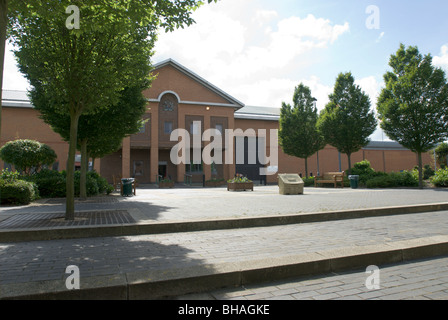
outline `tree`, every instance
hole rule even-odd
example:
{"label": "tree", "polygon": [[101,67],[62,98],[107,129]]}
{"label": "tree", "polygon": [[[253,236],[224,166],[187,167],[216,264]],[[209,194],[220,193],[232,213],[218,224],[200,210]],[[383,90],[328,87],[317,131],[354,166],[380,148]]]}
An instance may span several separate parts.
{"label": "tree", "polygon": [[377,108],[381,126],[389,138],[398,142],[418,155],[419,181],[419,187],[423,189],[422,154],[432,149],[445,140],[448,134],[447,128],[448,124],[448,86],[444,71],[433,66],[431,55],[422,56],[417,47],[405,47],[402,43],[396,54],[391,55],[389,65],[393,70],[385,73],[384,78],[386,86],[379,96]]}
{"label": "tree", "polygon": [[2,103],[3,80],[4,61],[6,42],[7,17],[8,7],[8,0],[0,0],[0,141],[1,139],[1,125]]}
{"label": "tree", "polygon": [[377,123],[373,110],[371,110],[371,104],[370,99],[366,93],[362,91],[360,87],[354,84],[355,80],[351,73],[341,73],[337,78],[334,91],[329,97],[330,101],[322,111],[319,117],[318,126],[324,136],[325,141],[336,148],[340,152],[347,155],[349,168],[349,175],[351,170],[351,155],[359,150],[363,147],[368,144],[370,135],[375,131]]}
{"label": "tree", "polygon": [[[204,3],[197,0],[172,1],[166,0],[154,1],[150,0],[132,1],[126,1],[120,4],[115,1],[107,0],[99,0],[92,4],[84,4],[83,7],[87,7],[92,12],[96,12],[98,18],[103,18],[103,22],[107,22],[110,24],[115,24],[120,21],[129,20],[141,25],[151,28],[153,31],[159,27],[164,28],[166,32],[182,27],[191,25],[195,22],[191,17],[191,13]],[[39,0],[15,1],[9,4],[9,0],[0,0],[0,139],[1,137],[2,86],[4,66],[5,43],[7,38],[8,16],[12,22],[20,15],[24,18],[31,16],[39,16],[44,19],[48,19],[54,17],[55,12],[60,13],[64,12],[69,5],[81,5],[80,0],[68,1],[49,1],[43,2]],[[82,28],[86,27],[91,30],[101,28],[103,25],[88,23]],[[218,0],[206,0],[210,3]],[[84,17],[85,11],[82,12]]]}
{"label": "tree", "polygon": [[279,142],[284,152],[289,155],[305,159],[305,168],[306,176],[308,179],[308,158],[324,147],[324,143],[323,138],[317,128],[318,113],[315,104],[316,99],[312,97],[310,89],[301,83],[295,89],[293,97],[293,108],[290,104],[282,103],[279,127]]}
{"label": "tree", "polygon": [[50,166],[57,160],[57,156],[53,149],[47,145],[34,140],[14,140],[6,143],[0,150],[0,157],[6,162],[14,165],[17,170],[22,172],[26,175],[30,175],[33,170],[37,172],[45,165]]}
{"label": "tree", "polygon": [[[109,0],[104,0],[92,2],[51,0],[43,2],[39,1],[16,2],[11,14],[10,35],[17,48],[16,55],[20,69],[29,81],[33,88],[45,92],[45,96],[50,97],[50,104],[57,107],[57,113],[70,115],[70,131],[69,152],[67,164],[67,192],[66,219],[74,220],[74,169],[79,117],[83,114],[95,114],[108,107],[117,103],[121,91],[127,86],[131,87],[150,75],[150,59],[159,26],[169,30],[193,23],[190,12],[203,3],[194,0],[176,1],[163,0],[155,2],[150,0],[117,2]],[[74,3],[82,14],[81,28],[69,28],[66,9]]]}
{"label": "tree", "polygon": [[[78,125],[77,150],[81,151],[81,164],[80,197],[87,197],[86,186],[86,180],[88,161],[89,157],[99,158],[116,151],[120,149],[123,138],[126,136],[137,133],[143,124],[142,118],[146,111],[146,106],[147,102],[142,93],[143,89],[148,86],[148,82],[144,81],[141,85],[131,88],[125,88],[122,92],[119,102],[115,105],[109,107],[99,114],[91,115],[81,115]],[[70,115],[61,115],[51,111],[57,107],[47,105],[49,98],[44,96],[41,92],[35,90],[30,93],[36,109],[45,109],[46,111],[40,117],[57,133],[67,142],[70,138]]]}

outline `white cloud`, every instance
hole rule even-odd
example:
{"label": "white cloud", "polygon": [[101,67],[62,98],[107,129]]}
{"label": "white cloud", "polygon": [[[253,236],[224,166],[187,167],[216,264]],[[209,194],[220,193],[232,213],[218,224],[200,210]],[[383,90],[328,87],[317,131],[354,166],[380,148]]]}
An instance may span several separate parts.
{"label": "white cloud", "polygon": [[440,56],[434,56],[433,59],[433,63],[434,65],[443,69],[447,72],[448,72],[448,45],[443,45],[441,48],[441,52]]}
{"label": "white cloud", "polygon": [[376,41],[378,44],[384,36],[385,34],[385,32],[381,32],[379,36]]}
{"label": "white cloud", "polygon": [[29,83],[27,79],[23,77],[23,76],[18,70],[16,61],[14,55],[11,51],[14,47],[8,43],[7,43],[5,52],[5,56],[3,76],[3,90],[17,90],[24,91],[29,88]]}
{"label": "white cloud", "polygon": [[376,109],[377,100],[380,93],[380,87],[381,85],[374,76],[370,76],[368,77],[362,78],[358,80],[355,80],[355,83],[360,86],[365,93],[370,97],[371,105],[373,109]]}
{"label": "white cloud", "polygon": [[297,71],[297,79],[291,79],[291,65],[298,63],[305,54],[324,49],[331,45],[342,35],[349,31],[349,24],[335,25],[329,20],[309,15],[305,17],[292,16],[285,18],[280,17],[278,12],[258,7],[253,0],[250,7],[245,1],[231,1],[201,7],[194,15],[196,22],[193,26],[167,34],[161,34],[156,47],[155,62],[172,58],[194,71],[209,81],[245,103],[251,105],[280,106],[282,100],[290,99],[295,86],[300,83],[300,70]]}

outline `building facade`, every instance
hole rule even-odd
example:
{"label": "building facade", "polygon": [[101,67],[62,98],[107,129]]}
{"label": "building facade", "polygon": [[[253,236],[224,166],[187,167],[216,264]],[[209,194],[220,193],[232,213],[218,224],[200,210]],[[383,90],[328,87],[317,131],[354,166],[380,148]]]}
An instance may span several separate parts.
{"label": "building facade", "polygon": [[[147,121],[138,133],[124,139],[120,150],[103,158],[94,160],[95,170],[110,181],[115,177],[135,177],[140,184],[153,183],[166,177],[179,183],[191,179],[194,183],[212,179],[229,179],[237,173],[246,175],[255,181],[266,179],[266,183],[277,183],[277,173],[298,173],[304,175],[304,160],[286,155],[282,152],[281,147],[276,147],[269,133],[279,127],[279,109],[247,106],[175,61],[170,59],[154,65],[153,73],[156,77],[150,89],[143,92],[148,102],[147,111],[143,118]],[[58,163],[54,164],[54,169],[64,170],[68,152],[68,145],[41,120],[37,111],[33,109],[25,92],[4,91],[3,100],[1,145],[14,139],[33,139],[47,144],[55,150],[58,156]],[[375,170],[388,172],[412,169],[418,162],[415,154],[394,142],[373,142],[352,156],[352,164],[367,158]],[[208,129],[214,129],[222,133],[221,161],[209,162],[201,160],[178,164],[172,162],[171,151],[180,142],[171,140],[172,132],[177,129],[183,129],[188,132],[191,140],[186,151],[193,160],[195,151],[202,155],[213,139],[201,139]],[[331,171],[345,171],[348,167],[347,158],[331,146],[327,147],[307,160],[310,175]],[[272,156],[271,146],[277,151],[278,161],[273,165],[264,161]],[[434,162],[430,154],[425,154],[423,160],[424,164],[430,164]],[[267,167],[270,174],[266,176],[260,175],[260,170]],[[227,130],[235,133],[235,139],[226,137]],[[250,158],[254,154],[263,154],[265,158],[261,157]],[[11,167],[7,164],[0,162],[0,168]],[[193,144],[195,137],[199,143]]]}

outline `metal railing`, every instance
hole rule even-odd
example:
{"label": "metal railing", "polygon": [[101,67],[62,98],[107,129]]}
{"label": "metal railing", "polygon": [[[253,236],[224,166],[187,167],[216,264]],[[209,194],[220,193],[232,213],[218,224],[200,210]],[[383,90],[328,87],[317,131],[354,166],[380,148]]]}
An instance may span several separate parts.
{"label": "metal railing", "polygon": [[190,186],[192,185],[192,181],[193,175],[189,174],[184,174],[184,184]]}

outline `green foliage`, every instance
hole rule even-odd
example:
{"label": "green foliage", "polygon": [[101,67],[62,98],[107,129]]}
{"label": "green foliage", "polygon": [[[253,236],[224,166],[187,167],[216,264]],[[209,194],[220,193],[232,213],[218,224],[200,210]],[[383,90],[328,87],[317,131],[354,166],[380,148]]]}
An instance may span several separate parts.
{"label": "green foliage", "polygon": [[386,87],[382,90],[378,100],[377,110],[381,126],[387,136],[414,152],[418,154],[419,172],[419,186],[423,187],[422,153],[429,151],[445,140],[448,136],[447,126],[448,122],[448,84],[443,70],[432,65],[432,58],[430,54],[422,57],[417,47],[406,48],[402,43],[398,50],[390,59],[389,64],[392,69],[383,76]]}
{"label": "green foliage", "polygon": [[448,114],[448,86],[443,69],[432,66],[432,58],[429,54],[423,57],[419,52],[417,47],[411,47],[407,48],[402,44],[395,55],[391,56],[389,64],[392,70],[384,75],[386,86],[382,91],[379,97],[377,110],[381,121],[381,127],[389,137],[414,152],[427,152],[445,139],[448,134],[446,128],[448,124],[448,118],[444,115]]}
{"label": "green foliage", "polygon": [[383,177],[387,175],[387,173],[375,171],[371,166],[370,162],[367,160],[363,160],[363,161],[356,163],[352,169],[351,170],[351,174],[354,175],[358,175],[359,177],[359,184],[362,185],[366,185],[368,181],[374,178],[381,177]]}
{"label": "green foliage", "polygon": [[419,185],[418,177],[412,172],[408,171],[401,172],[394,172],[375,177],[369,180],[368,180],[366,184],[368,188],[383,188],[406,187],[418,187]]}
{"label": "green foliage", "polygon": [[[81,28],[69,30],[65,24],[67,17],[66,8],[74,2],[67,0],[59,0],[39,1],[11,1],[8,31],[11,41],[17,49],[15,53],[20,70],[31,84],[31,101],[42,115],[50,111],[60,115],[70,115],[69,153],[67,162],[66,219],[74,219],[74,165],[78,132],[78,122],[81,115],[94,115],[118,103],[121,92],[127,87],[140,86],[141,82],[150,78],[151,65],[150,61],[160,27],[170,31],[193,23],[192,12],[201,5],[203,1],[190,0],[174,1],[169,0],[115,1],[109,0],[87,1],[77,1],[76,5],[81,13]],[[45,101],[37,106],[36,96]]]}
{"label": "green foliage", "polygon": [[28,177],[23,178],[36,184],[39,190],[39,195],[43,198],[52,198],[65,197],[66,191],[66,182],[65,178],[62,174],[57,171],[45,169],[39,172]]}
{"label": "green foliage", "polygon": [[295,90],[293,98],[294,106],[284,103],[282,105],[279,126],[279,143],[285,153],[292,156],[305,159],[305,167],[306,175],[308,178],[307,159],[325,146],[323,138],[316,126],[318,118],[317,109],[314,103],[316,100],[311,94],[311,90],[301,83]]}
{"label": "green foliage", "polygon": [[431,166],[427,164],[427,165],[424,166],[424,168],[423,175],[425,180],[430,179],[433,175],[434,177],[435,171]]}
{"label": "green foliage", "polygon": [[438,145],[435,150],[436,157],[438,165],[442,168],[445,168],[447,165],[448,158],[447,160],[448,154],[448,143],[445,143],[445,142]]}
{"label": "green foliage", "polygon": [[47,145],[34,140],[14,140],[6,143],[0,150],[0,157],[6,162],[13,164],[17,170],[23,171],[28,176],[33,168],[37,171],[44,165],[52,165],[57,158],[57,156],[53,149]]}
{"label": "green foliage", "polygon": [[228,180],[227,182],[230,183],[248,183],[252,182],[251,180],[241,174],[236,174],[234,178]]}
{"label": "green foliage", "polygon": [[3,169],[0,174],[0,179],[7,182],[12,182],[18,180],[20,177],[20,173],[16,171],[10,171],[7,169]]}
{"label": "green foliage", "polygon": [[305,187],[314,186],[314,177],[310,177],[306,178],[307,177],[303,178],[302,178]]}
{"label": "green foliage", "polygon": [[436,171],[434,176],[430,178],[430,181],[437,187],[448,187],[448,168],[443,168],[445,169],[440,169]]}
{"label": "green foliage", "polygon": [[370,108],[371,104],[369,96],[357,85],[355,85],[355,80],[351,73],[340,73],[335,84],[334,92],[329,96],[330,102],[326,105],[325,109],[321,111],[318,122],[318,128],[322,133],[326,142],[333,146],[340,152],[347,155],[349,164],[350,169],[351,165],[350,155],[359,150],[367,144],[368,144],[370,135],[376,130],[376,119],[374,113]]}
{"label": "green foliage", "polygon": [[0,199],[2,204],[11,204],[24,205],[28,204],[38,198],[38,193],[36,193],[36,186],[31,182],[20,180],[15,180],[11,181],[0,179]]}
{"label": "green foliage", "polygon": [[[66,171],[61,172],[45,169],[28,177],[23,178],[36,184],[38,188],[40,196],[44,198],[52,198],[65,197],[66,193]],[[94,171],[90,171],[87,175],[87,182],[86,184],[87,196],[93,196],[101,194],[109,194],[113,191],[113,187],[107,182],[107,180]],[[80,171],[75,171],[75,195],[80,196]]]}

